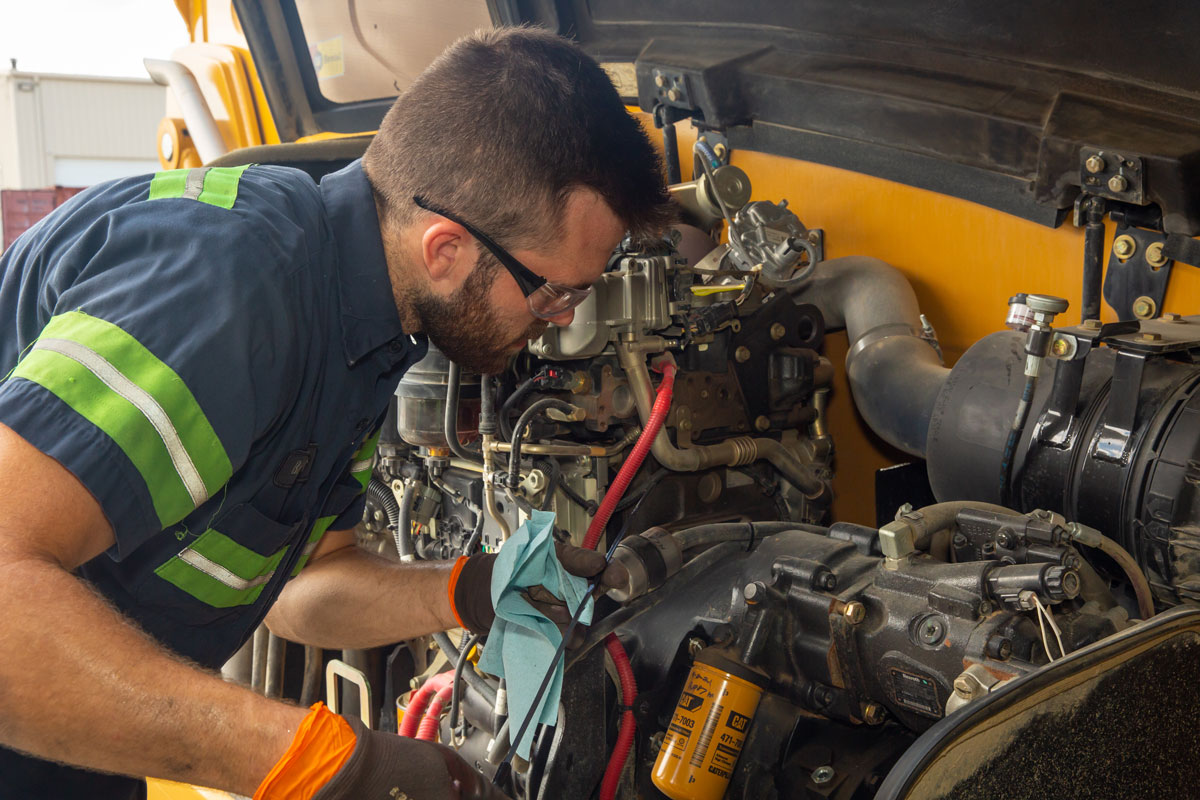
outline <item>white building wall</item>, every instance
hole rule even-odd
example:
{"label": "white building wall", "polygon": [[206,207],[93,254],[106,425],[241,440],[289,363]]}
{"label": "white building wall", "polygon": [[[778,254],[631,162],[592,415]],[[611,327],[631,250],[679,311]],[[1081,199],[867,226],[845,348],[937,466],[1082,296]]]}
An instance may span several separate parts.
{"label": "white building wall", "polygon": [[103,180],[158,170],[156,130],[166,106],[165,88],[146,80],[9,72],[0,74],[0,189],[36,189],[54,186],[86,186]]}

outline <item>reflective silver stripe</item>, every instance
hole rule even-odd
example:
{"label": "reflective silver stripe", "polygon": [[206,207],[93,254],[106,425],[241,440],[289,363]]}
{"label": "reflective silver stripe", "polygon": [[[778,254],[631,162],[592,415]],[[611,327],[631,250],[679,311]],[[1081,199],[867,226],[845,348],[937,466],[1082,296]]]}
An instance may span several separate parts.
{"label": "reflective silver stripe", "polygon": [[196,507],[205,502],[209,496],[205,485],[170,418],[154,397],[124,375],[98,353],[74,341],[50,338],[38,340],[33,349],[51,351],[74,360],[86,368],[115,393],[126,400],[145,416],[160,436],[175,469]]}
{"label": "reflective silver stripe", "polygon": [[320,543],[321,539],[308,543],[303,549],[302,552],[302,556],[309,556],[313,553]]}
{"label": "reflective silver stripe", "polygon": [[208,167],[202,167],[189,170],[186,179],[185,190],[181,197],[188,199],[198,199],[203,190],[205,176],[210,168]]}
{"label": "reflective silver stripe", "polygon": [[350,465],[349,471],[353,474],[356,474],[371,469],[375,458],[372,457],[353,462]]}
{"label": "reflective silver stripe", "polygon": [[242,591],[256,587],[266,583],[274,575],[274,570],[268,573],[249,580],[241,578],[223,566],[215,562],[191,548],[187,548],[179,553],[178,557],[186,563],[232,589]]}

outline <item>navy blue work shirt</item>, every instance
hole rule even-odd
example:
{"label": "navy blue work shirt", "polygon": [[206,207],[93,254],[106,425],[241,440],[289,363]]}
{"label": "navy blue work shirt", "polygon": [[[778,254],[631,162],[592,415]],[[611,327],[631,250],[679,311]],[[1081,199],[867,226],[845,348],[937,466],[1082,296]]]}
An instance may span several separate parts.
{"label": "navy blue work shirt", "polygon": [[[288,579],[300,571],[324,530],[350,528],[361,518],[374,438],[402,372],[426,353],[424,339],[405,335],[391,290],[372,192],[358,161],[316,183],[302,171],[274,166],[181,170],[110,182],[77,195],[18,239],[0,259],[0,364],[0,421],[71,471],[98,500],[115,533],[115,546],[77,570],[119,609],[167,648],[212,669],[221,665],[253,632]],[[20,780],[0,757],[0,781]]]}

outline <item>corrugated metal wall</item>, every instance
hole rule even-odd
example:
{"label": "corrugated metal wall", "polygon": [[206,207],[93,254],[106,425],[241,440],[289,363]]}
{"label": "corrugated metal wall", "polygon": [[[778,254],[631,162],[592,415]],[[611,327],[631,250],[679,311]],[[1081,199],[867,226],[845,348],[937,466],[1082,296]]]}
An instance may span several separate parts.
{"label": "corrugated metal wall", "polygon": [[40,189],[55,186],[56,164],[87,161],[112,162],[115,169],[121,164],[153,166],[157,161],[156,130],[165,108],[165,89],[146,80],[10,73],[0,75],[4,85],[0,92],[0,189]]}

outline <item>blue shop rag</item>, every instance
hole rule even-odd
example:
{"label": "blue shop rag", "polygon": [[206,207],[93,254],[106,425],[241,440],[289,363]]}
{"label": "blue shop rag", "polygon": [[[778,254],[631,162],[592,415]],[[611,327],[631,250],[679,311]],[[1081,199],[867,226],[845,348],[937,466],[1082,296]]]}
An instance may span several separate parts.
{"label": "blue shop rag", "polygon": [[[535,510],[530,518],[502,546],[493,568],[491,594],[496,616],[479,661],[481,670],[506,678],[511,735],[515,737],[533,702],[538,689],[562,640],[558,626],[530,604],[521,594],[524,588],[540,585],[564,601],[573,614],[584,600],[588,604],[581,616],[581,624],[590,624],[593,611],[586,579],[567,573],[556,556],[553,534],[555,513]],[[555,667],[554,677],[543,697],[531,724],[518,744],[517,753],[527,759],[537,723],[554,725],[557,721],[564,665],[561,659]]]}

